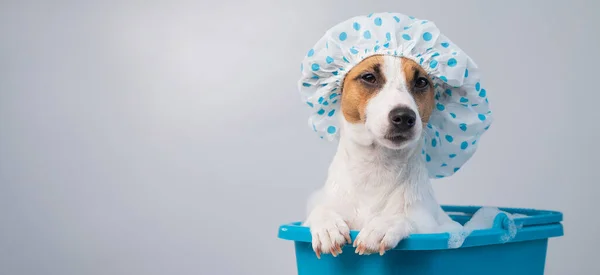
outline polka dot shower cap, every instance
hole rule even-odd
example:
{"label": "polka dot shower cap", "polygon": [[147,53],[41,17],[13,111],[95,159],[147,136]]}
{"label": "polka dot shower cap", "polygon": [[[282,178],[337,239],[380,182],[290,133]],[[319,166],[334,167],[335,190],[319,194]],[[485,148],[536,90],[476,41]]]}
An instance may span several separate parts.
{"label": "polka dot shower cap", "polygon": [[434,83],[435,91],[435,107],[428,124],[424,128],[423,150],[422,155],[426,162],[430,177],[441,178],[453,175],[476,152],[478,139],[490,126],[492,119],[486,92],[479,80],[480,74],[476,64],[458,47],[442,34],[433,22],[395,13],[376,13],[365,16],[354,17],[331,28],[307,53],[301,65],[302,76],[299,82],[299,87],[303,101],[311,110],[309,125],[320,137],[332,141],[337,139],[339,134],[340,94],[344,76],[350,69],[364,59],[375,54],[382,54],[409,58],[420,64],[427,72]]}

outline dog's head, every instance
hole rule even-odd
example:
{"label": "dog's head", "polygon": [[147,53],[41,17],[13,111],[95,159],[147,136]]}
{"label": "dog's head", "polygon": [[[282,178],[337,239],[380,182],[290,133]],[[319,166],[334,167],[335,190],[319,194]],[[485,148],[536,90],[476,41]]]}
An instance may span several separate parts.
{"label": "dog's head", "polygon": [[361,144],[377,144],[392,149],[402,149],[415,146],[421,138],[423,128],[427,123],[434,107],[434,89],[433,84],[426,72],[419,64],[408,58],[380,55],[374,55],[365,59],[351,69],[346,75],[343,82],[341,106],[345,128],[343,135]]}

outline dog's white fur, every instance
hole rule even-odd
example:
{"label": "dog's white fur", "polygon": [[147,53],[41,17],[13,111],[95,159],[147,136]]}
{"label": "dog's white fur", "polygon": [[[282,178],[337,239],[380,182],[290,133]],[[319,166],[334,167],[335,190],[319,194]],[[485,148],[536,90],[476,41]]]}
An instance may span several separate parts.
{"label": "dog's white fur", "polygon": [[[444,232],[460,226],[443,211],[435,198],[421,152],[423,133],[423,127],[417,105],[407,86],[406,78],[402,69],[402,59],[385,55],[382,71],[386,79],[384,87],[367,102],[365,123],[350,123],[341,115],[341,135],[337,151],[329,168],[327,181],[324,186],[311,197],[308,206],[308,216],[304,225],[310,227],[313,248],[318,256],[322,253],[330,253],[336,256],[342,252],[341,247],[350,242],[349,230],[360,230],[354,244],[357,248],[355,252],[361,254],[382,253],[392,248],[411,233],[425,233]],[[395,144],[383,137],[390,126],[388,114],[396,106],[410,107],[417,115],[416,124],[413,128],[414,137],[399,145]]]}

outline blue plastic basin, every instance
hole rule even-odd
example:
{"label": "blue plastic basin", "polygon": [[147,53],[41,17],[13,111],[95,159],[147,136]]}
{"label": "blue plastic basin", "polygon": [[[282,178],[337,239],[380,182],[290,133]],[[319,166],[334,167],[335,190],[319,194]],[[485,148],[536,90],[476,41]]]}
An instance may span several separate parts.
{"label": "blue plastic basin", "polygon": [[[323,275],[327,274],[364,275],[396,274],[400,275],[508,275],[543,275],[544,271],[548,238],[563,236],[562,213],[554,211],[527,209],[498,208],[512,214],[522,214],[528,216],[514,219],[518,229],[515,238],[503,243],[502,238],[506,232],[506,215],[497,215],[493,228],[473,231],[460,248],[448,249],[449,233],[433,234],[414,234],[403,240],[393,249],[382,256],[376,254],[360,256],[354,253],[354,249],[350,244],[343,248],[343,253],[336,257],[325,253],[319,260],[312,249],[310,228],[301,226],[301,222],[297,222],[281,225],[278,234],[278,238],[294,241],[298,275]],[[480,207],[475,206],[442,206],[457,223],[465,224]],[[351,231],[352,241],[356,238],[358,231]]]}

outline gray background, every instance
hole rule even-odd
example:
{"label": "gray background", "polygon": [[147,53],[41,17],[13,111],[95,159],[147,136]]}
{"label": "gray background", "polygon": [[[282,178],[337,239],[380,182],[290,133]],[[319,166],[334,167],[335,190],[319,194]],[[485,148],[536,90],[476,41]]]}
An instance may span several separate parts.
{"label": "gray background", "polygon": [[290,1],[263,0],[255,1],[172,2],[108,2],[104,1],[39,3],[2,1],[0,5],[0,274],[295,274],[293,243],[275,238],[279,224],[304,218],[305,201],[310,192],[323,184],[335,146],[317,138],[307,125],[307,111],[296,89],[301,58],[329,27],[350,17],[375,11],[395,11],[434,21],[446,35],[465,50],[484,71],[484,80],[496,118],[472,160],[456,176],[433,183],[442,204],[467,204],[556,209],[564,212],[566,237],[551,240],[548,253],[547,274],[600,274],[597,258],[598,234],[596,166],[599,162],[597,111],[599,93],[595,90],[600,44],[598,1],[384,1]]}

